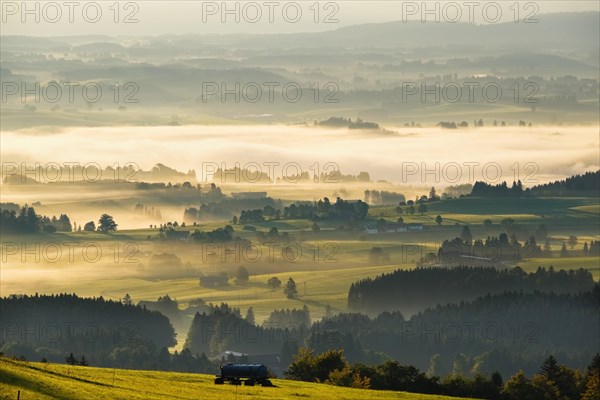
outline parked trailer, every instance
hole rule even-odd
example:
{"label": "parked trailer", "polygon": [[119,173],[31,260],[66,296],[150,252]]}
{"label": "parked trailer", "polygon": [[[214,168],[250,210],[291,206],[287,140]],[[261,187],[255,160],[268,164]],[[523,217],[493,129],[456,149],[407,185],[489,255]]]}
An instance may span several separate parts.
{"label": "parked trailer", "polygon": [[235,364],[229,363],[220,365],[221,376],[216,376],[214,383],[217,384],[223,384],[226,382],[236,385],[241,385],[243,379],[244,385],[249,386],[253,386],[256,384],[260,384],[263,386],[273,386],[271,382],[268,378],[270,369],[262,364]]}

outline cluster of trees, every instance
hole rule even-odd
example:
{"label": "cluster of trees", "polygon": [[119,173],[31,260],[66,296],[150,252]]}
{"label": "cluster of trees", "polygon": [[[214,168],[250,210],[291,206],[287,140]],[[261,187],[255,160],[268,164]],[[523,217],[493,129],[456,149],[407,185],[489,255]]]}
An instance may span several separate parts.
{"label": "cluster of trees", "polygon": [[[241,210],[250,209],[260,209],[264,210],[267,206],[274,210],[281,207],[281,201],[275,202],[272,198],[268,197],[264,198],[227,198],[223,197],[217,201],[203,203],[198,207],[189,207],[185,209],[183,219],[185,222],[190,223],[219,218],[235,218],[234,224],[237,223],[238,215]],[[268,211],[263,215],[268,216]]]}
{"label": "cluster of trees", "polygon": [[392,205],[400,203],[405,201],[405,196],[401,193],[388,191],[370,190],[365,190],[364,195],[364,202],[368,204],[377,205]]}
{"label": "cluster of trees", "polygon": [[243,224],[264,222],[265,218],[263,212],[263,210],[259,209],[255,209],[253,210],[241,210],[240,216],[237,220],[237,223]]}
{"label": "cluster of trees", "polygon": [[[312,179],[313,182],[331,183],[348,182],[369,182],[371,181],[369,173],[362,171],[357,175],[347,174],[343,174],[337,169],[330,172],[321,172],[318,176],[313,174]],[[287,182],[298,182],[302,181],[307,182],[311,182],[311,177],[308,171],[304,171],[299,174],[289,175],[282,177],[278,177],[276,180],[278,183],[282,181]]]}
{"label": "cluster of trees", "polygon": [[279,233],[279,230],[275,227],[271,227],[267,233],[261,231],[257,232],[257,240],[262,243],[271,242],[286,242],[290,240],[290,236],[288,232]]}
{"label": "cluster of trees", "polygon": [[236,166],[237,167],[223,169],[219,167],[212,177],[213,182],[214,181],[225,183],[232,183],[247,182],[256,183],[260,182],[265,183],[270,183],[272,178],[267,173],[263,172],[259,169],[253,170],[245,168],[241,168]]}
{"label": "cluster of trees", "polygon": [[379,130],[380,128],[378,123],[365,121],[358,117],[355,122],[350,118],[347,119],[343,117],[331,117],[327,119],[319,122],[315,121],[314,125],[320,126],[337,127],[335,128],[345,127],[351,129],[368,129]]}
{"label": "cluster of trees", "polygon": [[249,280],[250,274],[246,267],[242,266],[239,266],[233,275],[230,275],[226,272],[222,272],[212,275],[206,275],[201,277],[199,282],[200,286],[207,287],[223,287],[229,285],[229,280],[233,278],[236,285],[242,285],[246,284]]}
{"label": "cluster of trees", "polygon": [[589,248],[587,242],[585,242],[583,248],[582,252],[584,256],[600,256],[600,240],[598,241],[591,241],[589,245]]}
{"label": "cluster of trees", "polygon": [[364,171],[358,172],[360,173],[356,175],[348,174],[343,174],[337,169],[331,172],[321,172],[319,178],[319,182],[327,183],[331,183],[348,182],[348,183],[355,182],[371,182],[371,179],[369,173]]}
{"label": "cluster of trees", "polygon": [[[131,162],[122,166],[111,166],[101,167],[88,164],[84,165],[60,165],[56,164],[58,167],[48,165],[40,165],[22,166],[27,173],[25,176],[30,176],[41,177],[46,176],[57,177],[53,180],[55,184],[62,182],[90,182],[101,183],[106,182],[110,183],[117,182],[122,183],[148,181],[149,182],[163,182],[171,180],[181,181],[185,179],[196,180],[196,174],[194,170],[190,170],[186,173],[180,172],[161,163],[156,164],[151,170],[145,171],[141,169]],[[22,175],[14,175],[21,179]],[[165,186],[164,182],[158,185]],[[188,181],[184,183],[190,185]],[[178,183],[176,186],[182,186]]]}
{"label": "cluster of trees", "polygon": [[361,200],[357,200],[356,202],[346,201],[338,197],[335,203],[331,203],[329,199],[326,197],[316,202],[296,202],[285,208],[283,213],[285,218],[298,219],[325,220],[362,220],[367,216],[369,205]]}
{"label": "cluster of trees", "polygon": [[134,207],[134,212],[137,212],[136,213],[152,219],[158,221],[162,220],[162,215],[159,209],[154,207],[148,207],[145,205],[141,203],[137,203]]}
{"label": "cluster of trees", "polygon": [[[415,207],[414,203],[412,200],[408,200],[410,201],[406,203],[412,203],[403,210],[402,207],[398,206],[395,210],[398,216],[402,215],[403,212],[407,214],[408,215],[414,215],[416,211],[417,212],[422,215],[428,211],[428,209],[427,205],[422,202],[418,203],[418,207]],[[398,221],[399,223],[403,223],[403,218],[399,216]]]}
{"label": "cluster of trees", "polygon": [[468,127],[468,123],[465,121],[463,121],[457,124],[456,122],[452,121],[442,121],[436,124],[442,128],[449,129],[457,129],[458,127],[465,128],[463,127]]}
{"label": "cluster of trees", "polygon": [[285,374],[288,379],[316,382],[321,382],[332,385],[364,389],[389,390],[428,394],[436,394],[494,400],[535,400],[539,399],[556,400],[568,399],[595,400],[600,392],[600,355],[596,354],[583,374],[564,365],[559,365],[554,356],[550,355],[545,359],[538,373],[530,379],[521,370],[504,383],[500,373],[496,372],[489,374],[477,374],[471,378],[460,374],[452,374],[443,379],[422,372],[413,366],[401,364],[397,361],[390,360],[378,365],[371,366],[360,363],[351,364],[346,361],[343,350],[331,350],[316,354],[308,348],[300,348]]}
{"label": "cluster of trees", "polygon": [[[84,355],[81,356],[81,359],[77,359],[72,352],[70,355],[66,357],[65,358],[66,363],[70,365],[74,365],[87,366],[89,365]],[[41,360],[47,362],[47,358],[46,360],[45,358]]]}
{"label": "cluster of trees", "polygon": [[[500,223],[501,228],[506,232],[506,234],[511,236],[512,243],[518,239],[525,240],[532,236],[539,240],[545,240],[548,236],[548,229],[545,223],[539,224],[535,230],[529,229],[526,225],[517,223],[513,218],[503,218]],[[492,229],[493,223],[490,219],[486,219],[483,223],[484,229]]]}
{"label": "cluster of trees", "polygon": [[282,310],[275,310],[261,326],[255,324],[253,311],[250,307],[246,314],[246,318],[242,318],[239,309],[229,307],[226,303],[219,306],[209,305],[210,309],[196,314],[186,340],[184,347],[195,353],[203,353],[217,355],[223,351],[232,349],[250,354],[273,353],[279,353],[284,366],[288,365],[300,346],[306,343],[313,348],[326,348],[332,344],[345,346],[355,359],[367,359],[353,337],[348,334],[340,341],[332,337],[327,340],[323,340],[317,324],[311,326],[309,309],[305,305],[302,309]]}
{"label": "cluster of trees", "polygon": [[256,326],[254,322],[241,317],[239,309],[231,308],[224,303],[219,306],[213,306],[209,312],[196,313],[186,339],[184,347],[188,349],[193,353],[206,353],[214,356],[226,350],[236,349],[237,351],[249,354],[273,353],[275,349],[282,349],[284,343],[299,340],[304,340],[307,334],[308,328],[302,325],[276,326]]}
{"label": "cluster of trees", "polygon": [[456,264],[465,263],[470,260],[476,263],[481,263],[482,259],[494,263],[498,263],[502,261],[509,261],[516,262],[522,259],[543,256],[552,256],[550,244],[547,240],[543,248],[537,242],[532,234],[522,245],[518,240],[516,235],[512,234],[510,240],[506,233],[502,233],[497,237],[493,236],[489,236],[484,240],[480,239],[474,240],[470,231],[469,227],[465,225],[462,230],[461,235],[451,240],[445,240],[438,250],[437,256],[432,258],[434,261],[446,264]]}
{"label": "cluster of trees", "polygon": [[45,216],[41,217],[40,222],[41,226],[41,230],[48,233],[61,232],[70,232],[74,229],[69,218],[66,214],[61,214],[58,219],[56,216],[52,216],[52,218]]}
{"label": "cluster of trees", "polygon": [[[466,128],[470,125],[468,122],[464,121],[457,123],[453,121],[440,121],[437,125],[443,128],[448,129]],[[473,120],[473,127],[483,127],[484,123],[483,119]],[[518,124],[520,126],[526,126],[527,124],[524,120],[520,120]],[[499,125],[497,120],[494,120],[492,125],[497,126]],[[506,126],[506,122],[501,120],[500,126]],[[530,122],[529,124],[530,128],[532,125]]]}
{"label": "cluster of trees", "polygon": [[136,189],[141,190],[159,190],[180,191],[194,191],[207,197],[219,198],[224,197],[220,188],[213,183],[212,182],[208,188],[204,188],[199,184],[193,185],[188,181],[184,181],[186,182],[173,184],[170,182],[166,183],[162,182],[148,183],[150,182],[136,182]]}
{"label": "cluster of trees", "polygon": [[476,181],[473,186],[471,193],[472,196],[492,197],[511,196],[523,196],[525,193],[522,183],[519,179],[518,182],[513,182],[512,186],[509,188],[506,181],[496,185],[489,184],[483,181]]}
{"label": "cluster of trees", "polygon": [[33,207],[29,207],[26,205],[20,209],[19,213],[12,209],[8,210],[3,208],[0,214],[0,228],[3,233],[35,233],[40,231],[40,216],[35,211]]}
{"label": "cluster of trees", "polygon": [[17,210],[12,207],[2,207],[0,214],[0,228],[2,233],[36,233],[40,232],[53,233],[58,231],[63,232],[71,232],[73,229],[70,219],[66,214],[61,214],[57,219],[55,215],[51,218],[36,213],[34,208],[26,205]]}
{"label": "cluster of trees", "polygon": [[[453,121],[440,121],[437,125],[443,128],[448,129],[466,128],[470,125],[468,122],[464,121],[457,123]],[[483,119],[473,120],[473,127],[483,127],[484,123]],[[520,126],[527,126],[527,122],[520,120],[518,124]],[[494,120],[492,124],[494,127],[499,125],[497,120]],[[506,122],[501,120],[500,126],[506,126]],[[533,124],[529,123],[529,128]]]}
{"label": "cluster of trees", "polygon": [[201,242],[217,243],[222,242],[226,242],[234,240],[234,230],[231,225],[227,225],[223,228],[218,228],[211,231],[206,232],[196,229],[189,236],[196,241]]}
{"label": "cluster of trees", "polygon": [[350,309],[368,312],[376,312],[400,310],[410,312],[428,307],[471,299],[491,293],[501,293],[505,291],[522,291],[526,292],[543,291],[562,293],[574,293],[591,290],[594,286],[593,274],[586,270],[559,270],[540,268],[535,273],[526,273],[520,267],[500,270],[495,268],[459,266],[454,268],[417,268],[413,270],[398,270],[372,278],[367,278],[351,284],[348,294],[348,305]]}
{"label": "cluster of trees", "polygon": [[274,310],[265,321],[264,326],[282,327],[281,328],[289,326],[299,327],[302,326],[306,328],[311,326],[310,312],[308,308],[305,304],[302,309],[288,309]]}

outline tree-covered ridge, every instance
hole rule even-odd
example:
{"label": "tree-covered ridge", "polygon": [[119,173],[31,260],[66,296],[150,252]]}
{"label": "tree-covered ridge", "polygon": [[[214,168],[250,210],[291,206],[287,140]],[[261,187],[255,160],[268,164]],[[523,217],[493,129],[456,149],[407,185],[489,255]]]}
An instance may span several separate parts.
{"label": "tree-covered ridge", "polygon": [[504,182],[495,185],[480,181],[475,182],[470,195],[475,196],[538,196],[542,197],[547,196],[598,196],[600,193],[600,170],[593,172],[587,172],[581,175],[574,175],[563,180],[559,180],[545,184],[537,185],[525,190],[521,181],[514,182],[510,187]]}
{"label": "tree-covered ridge", "polygon": [[361,280],[351,285],[348,295],[348,305],[350,309],[373,313],[374,312],[400,310],[404,312],[411,312],[428,307],[471,299],[491,293],[501,293],[505,291],[551,291],[559,293],[575,293],[592,289],[594,285],[592,274],[584,269],[566,271],[540,268],[535,272],[527,273],[518,267],[510,269],[501,269],[486,267],[474,267],[460,266],[453,268],[417,268],[413,270],[405,270],[399,269],[391,273]]}
{"label": "tree-covered ridge", "polygon": [[[32,296],[23,295],[0,298],[1,348],[3,352],[26,354],[30,357],[46,357],[50,359],[62,359],[68,353],[85,354],[91,365],[108,366],[113,365],[115,361],[147,348],[158,349],[172,346],[176,343],[174,330],[167,317],[158,312],[118,301],[106,300],[102,297],[94,298],[82,298],[74,294],[42,295],[37,294]],[[140,364],[144,364],[146,360],[145,356],[136,358]]]}
{"label": "tree-covered ridge", "polygon": [[[183,220],[188,223],[192,223],[198,221],[209,220],[215,218],[230,218],[235,215],[237,220],[237,214],[248,208],[254,208],[259,207],[263,209],[259,211],[275,209],[274,207],[281,206],[280,201],[276,201],[268,196],[263,198],[223,198],[216,201],[209,201],[203,202],[199,207],[187,207],[184,212]],[[268,211],[263,214],[267,216]]]}
{"label": "tree-covered ridge", "polygon": [[66,214],[61,214],[57,219],[55,215],[51,218],[36,213],[34,208],[26,205],[17,210],[12,207],[1,207],[0,218],[0,231],[4,233],[35,233],[43,231],[50,233],[58,231],[70,232],[72,228],[71,222],[69,218]]}
{"label": "tree-covered ridge", "polygon": [[521,370],[505,381],[499,372],[488,374],[475,373],[472,378],[456,372],[443,378],[432,374],[430,370],[425,373],[410,365],[403,365],[397,361],[389,360],[377,365],[367,365],[360,363],[349,363],[345,358],[344,350],[328,350],[318,354],[307,348],[300,348],[286,373],[286,378],[314,382],[324,382],[331,385],[351,387],[361,389],[389,390],[431,394],[440,394],[490,400],[532,400],[545,399],[562,400],[567,399],[596,400],[600,391],[600,355],[596,354],[585,370],[575,370],[560,364],[553,355],[549,355],[542,363],[538,373],[529,378]]}
{"label": "tree-covered ridge", "polygon": [[[235,349],[237,351],[251,354],[272,353],[279,353],[285,342],[303,340],[309,328],[306,324],[308,310],[294,310],[282,313],[275,312],[272,322],[266,323],[262,326],[258,326],[246,319],[242,318],[239,309],[229,307],[226,303],[219,306],[213,306],[210,312],[196,313],[186,339],[184,347],[194,353],[205,353],[211,355],[215,355],[227,350]],[[294,321],[303,322],[299,324],[286,320],[286,315],[291,318],[293,314]]]}
{"label": "tree-covered ridge", "polygon": [[282,327],[290,327],[288,326],[298,327],[303,326],[310,327],[311,322],[309,308],[305,305],[302,309],[285,309],[271,311],[271,313],[264,323],[265,326]]}
{"label": "tree-covered ridge", "polygon": [[492,295],[485,295],[469,301],[433,307],[407,318],[400,312],[384,312],[373,318],[362,314],[344,313],[325,318],[307,327],[303,321],[283,321],[284,325],[268,323],[258,327],[240,316],[240,311],[223,304],[207,313],[196,314],[185,345],[192,353],[204,353],[215,356],[225,350],[234,350],[249,354],[274,353],[279,354],[283,370],[292,360],[292,356],[302,347],[321,353],[333,350],[343,350],[349,362],[375,365],[390,359],[427,371],[429,376],[492,374],[497,370],[507,377],[521,370],[530,375],[536,373],[539,366],[551,351],[571,368],[584,368],[593,354],[599,351],[597,338],[600,334],[600,288],[596,285],[593,290],[574,294],[568,293],[558,294],[535,291],[530,293],[515,291]]}
{"label": "tree-covered ridge", "polygon": [[597,339],[600,334],[600,287],[596,284],[593,290],[575,294],[569,293],[562,294],[535,292],[528,293],[516,291],[478,297],[474,300],[435,306],[406,319],[400,312],[385,312],[372,319],[362,315],[342,314],[320,321],[320,330],[336,331],[342,335],[350,333],[359,340],[362,347],[371,351],[381,352],[393,358],[441,376],[452,373],[469,374],[499,371],[505,375],[521,370],[532,375],[549,351],[559,356],[571,367],[582,368],[592,355],[600,350]]}
{"label": "tree-covered ridge", "polygon": [[550,183],[538,185],[535,186],[530,190],[533,195],[540,196],[567,196],[575,194],[585,194],[598,195],[600,191],[600,170],[593,172],[587,172],[581,175],[575,175],[562,180],[558,180]]}

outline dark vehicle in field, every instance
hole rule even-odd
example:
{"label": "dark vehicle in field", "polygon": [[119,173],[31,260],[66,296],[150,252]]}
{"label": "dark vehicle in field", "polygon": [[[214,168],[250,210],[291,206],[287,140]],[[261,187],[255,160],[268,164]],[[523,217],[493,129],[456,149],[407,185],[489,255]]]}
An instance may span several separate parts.
{"label": "dark vehicle in field", "polygon": [[263,386],[274,386],[269,379],[269,368],[262,364],[235,364],[229,363],[220,365],[221,375],[216,377],[214,383],[217,384],[224,384],[226,381],[239,386],[244,378],[244,385],[249,386],[253,386],[256,384],[260,384]]}

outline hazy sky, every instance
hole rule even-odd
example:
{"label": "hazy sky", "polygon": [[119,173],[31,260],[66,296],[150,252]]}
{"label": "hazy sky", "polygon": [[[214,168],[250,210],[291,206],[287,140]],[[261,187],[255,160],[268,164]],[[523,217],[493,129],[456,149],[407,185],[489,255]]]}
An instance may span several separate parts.
{"label": "hazy sky", "polygon": [[482,23],[506,22],[531,16],[542,16],[546,13],[600,10],[599,1],[562,1],[558,0],[532,1],[519,1],[518,13],[512,0],[486,1],[427,1],[424,8],[422,1],[371,1],[365,0],[317,1],[311,0],[283,1],[202,1],[198,0],[180,1],[151,0],[135,1],[120,0],[74,1],[6,1],[1,2],[2,24],[1,35],[29,35],[44,36],[105,34],[112,35],[148,35],[198,33],[222,34],[229,33],[286,33],[330,30],[345,26],[363,23],[423,19],[428,22],[441,21],[456,21]]}

